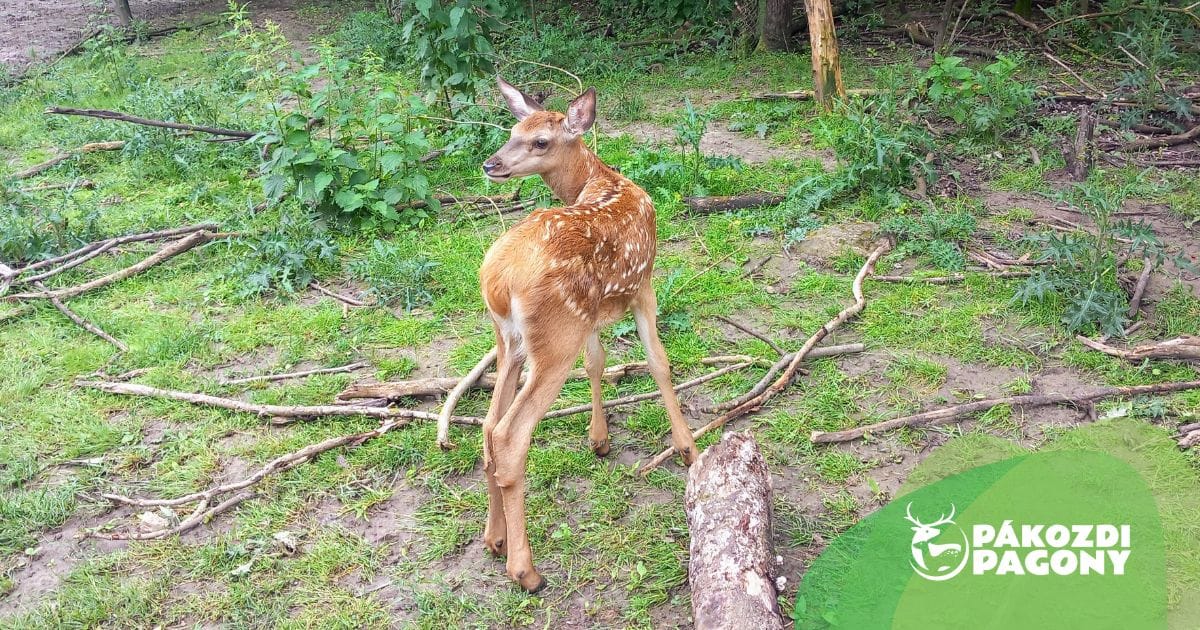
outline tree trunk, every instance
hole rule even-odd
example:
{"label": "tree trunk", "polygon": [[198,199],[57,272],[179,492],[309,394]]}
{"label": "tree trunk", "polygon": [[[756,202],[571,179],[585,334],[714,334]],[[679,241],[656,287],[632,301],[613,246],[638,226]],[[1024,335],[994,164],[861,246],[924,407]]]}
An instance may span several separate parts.
{"label": "tree trunk", "polygon": [[114,0],[114,8],[121,26],[126,29],[131,28],[133,19],[128,0]]}
{"label": "tree trunk", "polygon": [[815,99],[827,110],[832,108],[833,99],[845,97],[845,89],[843,84],[833,12],[830,0],[805,0],[812,54],[814,93]]}
{"label": "tree trunk", "polygon": [[793,0],[759,0],[758,33],[758,41],[757,50],[774,52],[788,50],[793,11]]}
{"label": "tree trunk", "polygon": [[685,503],[691,539],[689,573],[695,627],[700,630],[724,628],[748,628],[756,630],[782,630],[783,624],[777,604],[776,586],[770,574],[774,555],[771,546],[771,478],[764,459],[753,437],[747,433],[726,433],[719,443],[706,449],[689,469]]}

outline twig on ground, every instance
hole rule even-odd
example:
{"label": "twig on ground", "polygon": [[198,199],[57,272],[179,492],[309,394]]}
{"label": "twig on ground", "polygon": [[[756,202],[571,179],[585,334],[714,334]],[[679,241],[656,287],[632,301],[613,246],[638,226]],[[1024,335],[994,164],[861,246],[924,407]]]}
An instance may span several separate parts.
{"label": "twig on ground", "polygon": [[1000,405],[1023,406],[1042,406],[1058,404],[1087,405],[1103,399],[1115,397],[1129,397],[1151,394],[1159,394],[1200,388],[1200,381],[1188,381],[1142,386],[1107,388],[1090,394],[1080,395],[1058,394],[1014,396],[978,401],[893,419],[871,425],[833,432],[813,432],[810,438],[813,443],[829,443],[850,441],[868,434],[874,434],[902,427],[933,426],[958,420],[970,414],[988,410]]}
{"label": "twig on ground", "polygon": [[[818,329],[794,355],[777,379],[755,396],[746,400],[694,432],[692,437],[697,440],[708,432],[761,407],[768,401],[792,383],[799,369],[800,365],[812,351],[814,347],[847,321],[862,311],[866,305],[866,300],[862,290],[863,281],[873,270],[876,263],[892,246],[891,240],[885,240],[870,254],[853,281],[852,288],[854,304],[844,309],[834,318]],[[672,456],[676,449],[672,447],[663,451],[640,469],[640,474],[645,475]]]}
{"label": "twig on ground", "polygon": [[1127,316],[1132,319],[1138,312],[1154,266],[1152,258],[1146,256],[1143,260],[1143,268],[1136,285],[1130,302],[1130,306],[1127,312]]}
{"label": "twig on ground", "polygon": [[110,238],[90,243],[78,249],[63,255],[33,263],[16,271],[15,273],[20,274],[65,262],[87,254],[99,248],[121,245],[128,243],[155,240],[162,240],[201,231],[213,231],[219,226],[215,223],[204,223],[194,225]]}
{"label": "twig on ground", "polygon": [[1180,360],[1187,361],[1200,361],[1200,337],[1190,336],[1185,335],[1177,338],[1164,341],[1140,345],[1128,350],[1123,350],[1078,334],[1077,339],[1086,346],[1109,355],[1133,362],[1139,362],[1146,359]]}
{"label": "twig on ground", "polygon": [[141,125],[170,129],[205,133],[218,136],[247,140],[256,136],[258,132],[203,126],[144,118],[126,113],[108,110],[67,108],[61,107],[49,107],[45,113],[50,114],[81,116],[120,121]]}
{"label": "twig on ground", "polygon": [[[410,409],[348,405],[291,406],[259,404],[204,394],[161,389],[138,384],[103,381],[92,381],[82,380],[74,382],[76,386],[98,390],[113,394],[176,400],[200,406],[217,407],[271,418],[296,419],[341,416],[365,416],[383,420],[404,419],[436,420],[437,416],[431,413]],[[452,421],[458,424],[471,425],[482,425],[480,418],[453,416]]]}
{"label": "twig on ground", "polygon": [[[787,367],[795,357],[795,353],[789,353],[779,358],[750,390],[733,399],[707,406],[701,409],[704,413],[718,413],[735,408],[760,395],[770,386],[779,372]],[[821,358],[860,353],[865,350],[865,345],[861,343],[848,344],[813,348],[805,357],[805,361]]]}
{"label": "twig on ground", "polygon": [[[114,346],[121,352],[128,352],[128,346],[122,342],[76,313],[57,297],[52,296],[48,298],[52,305],[65,316],[84,329]],[[45,292],[49,292],[49,289],[40,281],[34,283],[34,286]]]}
{"label": "twig on ground", "polygon": [[[432,377],[412,380],[378,383],[352,384],[337,396],[339,401],[367,399],[398,400],[407,397],[438,396],[447,393],[463,380],[456,377]],[[606,368],[601,379],[606,382],[614,383],[627,376],[649,373],[647,363],[643,361],[615,365]],[[757,360],[747,355],[705,357],[699,361],[706,365],[716,365]],[[495,384],[495,374],[484,374],[472,387],[479,389],[492,389]],[[568,380],[587,379],[587,373],[581,369],[575,369],[568,373]]]}
{"label": "twig on ground", "polygon": [[61,289],[31,293],[20,293],[7,296],[3,298],[10,301],[41,298],[45,299],[73,297],[124,279],[142,272],[170,258],[180,254],[210,240],[212,236],[211,232],[200,231],[174,242],[143,260],[129,267],[82,284]]}
{"label": "twig on ground", "polygon": [[[734,371],[743,369],[754,365],[754,361],[747,361],[726,366],[675,386],[674,390],[678,393],[695,387]],[[654,391],[622,397],[602,402],[602,406],[606,409],[653,399],[661,397],[661,393],[658,389]],[[548,412],[544,417],[548,419],[562,417],[592,411],[592,403],[587,403]]]}
{"label": "twig on ground", "polygon": [[110,141],[85,144],[73,150],[61,153],[43,162],[11,175],[9,179],[16,180],[29,178],[41,173],[73,157],[84,154],[101,151],[121,150],[125,145],[125,141]]}
{"label": "twig on ground", "polygon": [[32,187],[17,189],[20,194],[28,194],[53,190],[58,190],[74,188],[83,189],[94,189],[95,183],[87,179],[79,179],[75,181],[64,183],[51,183],[41,184]]}
{"label": "twig on ground", "polygon": [[[144,540],[161,538],[182,533],[195,527],[216,515],[254,496],[248,492],[239,492],[261,481],[268,476],[289,470],[310,460],[320,454],[345,445],[357,445],[383,435],[396,428],[406,426],[412,419],[404,417],[393,417],[373,430],[330,438],[276,458],[245,478],[221,485],[215,485],[203,491],[171,499],[140,499],[114,494],[102,494],[104,498],[117,503],[140,507],[171,507],[194,503],[198,504],[193,514],[173,528],[144,533],[124,534],[108,534],[93,530],[88,533],[96,537],[119,540],[126,539]],[[213,500],[233,492],[239,493],[212,508],[206,508]]]}
{"label": "twig on ground", "polygon": [[323,368],[288,373],[261,375],[220,381],[220,385],[237,385],[263,381],[272,382],[323,374],[348,373],[368,366],[366,362],[355,362],[350,364],[337,367]]}
{"label": "twig on ground", "polygon": [[336,293],[322,286],[318,282],[314,281],[310,283],[310,287],[322,294],[332,298],[349,306],[358,307],[363,307],[368,304],[360,300]]}
{"label": "twig on ground", "polygon": [[980,272],[973,274],[958,273],[946,276],[926,277],[900,276],[872,276],[871,280],[875,281],[897,283],[953,284],[963,282],[973,275],[995,278],[1017,278],[1030,276],[1030,272],[1026,270],[1017,270],[1013,271],[1004,271]]}
{"label": "twig on ground", "polygon": [[496,361],[498,349],[494,347],[485,354],[466,376],[461,379],[448,394],[438,418],[436,439],[438,446],[444,450],[455,448],[449,439],[449,427],[451,417],[458,402],[465,393],[476,384],[483,375]]}
{"label": "twig on ground", "polygon": [[716,318],[753,337],[758,339],[766,344],[780,356],[786,354],[777,344],[768,337],[761,333],[744,324],[725,316],[717,316]]}

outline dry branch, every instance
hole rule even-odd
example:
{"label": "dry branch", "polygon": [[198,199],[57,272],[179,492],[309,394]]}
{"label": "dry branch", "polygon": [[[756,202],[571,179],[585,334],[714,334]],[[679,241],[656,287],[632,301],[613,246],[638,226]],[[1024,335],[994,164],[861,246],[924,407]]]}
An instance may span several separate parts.
{"label": "dry branch", "polygon": [[786,199],[785,195],[773,193],[757,193],[753,194],[730,196],[700,197],[685,197],[683,202],[692,214],[710,214],[740,209],[777,205],[781,203]]}
{"label": "dry branch", "polygon": [[[900,28],[910,38],[913,43],[936,49],[938,48],[937,43],[925,33],[921,29],[919,24],[913,23],[906,23]],[[987,47],[954,45],[949,47],[952,51],[990,59],[995,59],[998,55],[997,51]]]}
{"label": "dry branch", "polygon": [[973,275],[995,278],[1018,278],[1030,276],[1030,271],[1020,270],[1014,271],[982,272],[975,274],[966,274],[958,273],[946,276],[926,277],[898,276],[872,276],[871,280],[875,281],[897,283],[953,284],[963,282]]}
{"label": "dry branch", "polygon": [[[259,482],[271,475],[289,470],[312,459],[320,454],[345,445],[356,445],[385,434],[395,428],[406,426],[412,419],[404,417],[393,417],[373,430],[330,438],[276,458],[245,478],[220,485],[213,486],[203,491],[171,499],[141,499],[113,494],[102,494],[104,498],[115,502],[139,507],[178,506],[193,503],[198,504],[193,514],[175,527],[146,533],[124,534],[108,534],[94,531],[88,532],[93,536],[111,539],[156,539],[182,533],[202,523],[252,496],[249,492],[239,492]],[[233,492],[239,493],[212,508],[206,508],[215,499]]]}
{"label": "dry branch", "polygon": [[315,369],[289,373],[262,375],[233,379],[221,380],[220,385],[237,385],[263,381],[272,382],[321,374],[348,373],[368,366],[366,362],[357,362],[337,367]]}
{"label": "dry branch", "polygon": [[368,304],[360,300],[339,294],[322,286],[315,281],[310,283],[310,287],[322,294],[332,298],[349,306],[358,307],[363,307]]}
{"label": "dry branch", "polygon": [[[753,98],[757,100],[779,100],[783,99],[804,101],[815,100],[815,93],[811,90],[798,90],[784,93],[764,93],[755,95]],[[859,88],[852,88],[845,90],[847,96],[852,96],[867,97],[887,93],[887,90]]]}
{"label": "dry branch", "polygon": [[185,131],[198,132],[238,139],[247,140],[256,136],[257,132],[203,126],[144,118],[126,113],[108,110],[67,108],[61,107],[50,107],[45,113],[50,114],[82,116],[127,122],[140,125]]}
{"label": "dry branch", "polygon": [[100,151],[121,150],[125,145],[125,141],[111,141],[85,144],[78,148],[67,152],[61,153],[43,162],[11,175],[10,179],[16,180],[29,178],[49,169],[75,156]]}
{"label": "dry branch", "polygon": [[748,326],[730,318],[723,316],[717,316],[718,319],[755,338],[765,343],[779,355],[784,355],[785,353],[777,344],[768,337]]}
{"label": "dry branch", "polygon": [[213,231],[219,226],[214,223],[202,223],[194,225],[135,234],[112,238],[94,242],[66,254],[34,263],[20,269],[15,272],[21,274],[68,261],[87,254],[98,248],[127,244],[127,243],[166,239],[202,231]]}
{"label": "dry branch", "polygon": [[[800,365],[810,354],[816,345],[865,308],[866,300],[862,290],[863,281],[873,270],[876,263],[892,246],[891,240],[885,240],[870,254],[853,281],[852,288],[854,304],[844,309],[834,318],[825,324],[811,336],[800,350],[796,352],[776,380],[756,394],[694,432],[693,438],[698,439],[710,431],[719,428],[730,421],[760,408],[768,401],[792,383],[796,376]],[[675,450],[672,446],[660,453],[640,469],[640,474],[645,475],[672,456]]]}
{"label": "dry branch", "polygon": [[1107,345],[1102,342],[1079,335],[1077,339],[1086,346],[1109,355],[1133,362],[1138,362],[1148,359],[1179,360],[1188,361],[1200,361],[1200,337],[1190,336],[1184,336],[1169,340],[1140,345],[1128,350],[1124,350]]}
{"label": "dry branch", "polygon": [[[344,405],[292,406],[258,404],[204,394],[161,389],[138,384],[104,381],[85,381],[76,381],[76,386],[98,390],[113,394],[176,400],[196,405],[222,408],[256,415],[262,417],[294,419],[339,416],[347,417],[360,416],[371,417],[383,420],[404,419],[437,420],[437,415],[427,412],[399,408]],[[453,416],[452,421],[458,424],[471,425],[482,425],[482,419],[471,417]]]}
{"label": "dry branch", "polygon": [[1200,125],[1197,125],[1186,132],[1178,134],[1147,138],[1143,138],[1129,142],[1116,149],[1122,152],[1136,151],[1174,146],[1196,141],[1200,141]]}
{"label": "dry branch", "polygon": [[[439,396],[447,393],[462,381],[458,377],[430,377],[426,378],[380,383],[352,384],[336,397],[340,401],[359,399],[384,399],[393,401],[408,397]],[[602,378],[605,382],[614,383],[627,376],[648,374],[647,362],[632,362],[611,366],[605,369]],[[747,355],[728,355],[724,356],[705,357],[699,361],[707,365],[712,365],[745,362],[753,362],[758,360]],[[489,390],[495,386],[495,374],[485,374],[474,384],[473,388]],[[575,369],[568,373],[568,380],[586,379],[587,375],[583,369]],[[524,382],[523,374],[520,383]]]}
{"label": "dry branch", "polygon": [[[726,366],[680,384],[676,385],[674,389],[677,393],[690,389],[734,371],[746,368],[754,365],[754,361],[747,361]],[[653,391],[604,401],[601,406],[606,409],[653,399],[661,397],[661,392],[657,389]],[[548,412],[544,417],[548,419],[562,417],[592,411],[591,403],[587,403]]]}
{"label": "dry branch", "polygon": [[813,432],[810,439],[814,443],[829,443],[850,441],[871,434],[887,431],[902,427],[933,426],[955,421],[973,413],[985,411],[1000,405],[1023,406],[1042,406],[1060,404],[1087,405],[1103,399],[1115,397],[1129,397],[1151,394],[1159,394],[1200,388],[1200,380],[1128,387],[1106,388],[1087,395],[1054,394],[1014,396],[978,401],[893,419],[871,425],[833,432]]}
{"label": "dry branch", "polygon": [[[52,305],[65,316],[84,329],[116,347],[120,352],[128,352],[128,346],[122,342],[76,313],[71,309],[57,297],[52,296],[48,298]],[[48,291],[44,284],[36,281],[35,286],[44,291]]]}
{"label": "dry branch", "polygon": [[496,360],[498,351],[496,347],[487,352],[465,377],[449,392],[438,417],[436,441],[440,448],[448,450],[454,447],[449,438],[449,431],[450,419],[459,400],[480,378]]}
{"label": "dry branch", "polygon": [[205,231],[201,231],[174,242],[143,260],[129,267],[85,283],[80,285],[55,290],[32,293],[22,293],[10,295],[3,298],[10,301],[41,298],[48,299],[73,297],[124,279],[142,272],[170,258],[182,253],[212,239],[212,233]]}
{"label": "dry branch", "polygon": [[1153,260],[1149,257],[1143,258],[1143,268],[1136,285],[1134,291],[1127,314],[1128,318],[1132,318],[1138,313],[1144,293],[1148,285],[1151,274],[1153,270]]}

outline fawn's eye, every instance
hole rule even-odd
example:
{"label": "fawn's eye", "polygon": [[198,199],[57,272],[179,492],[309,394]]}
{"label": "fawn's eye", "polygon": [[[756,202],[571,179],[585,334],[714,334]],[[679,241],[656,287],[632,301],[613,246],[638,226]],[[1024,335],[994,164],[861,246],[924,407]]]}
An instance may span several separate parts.
{"label": "fawn's eye", "polygon": [[547,148],[549,144],[547,140],[543,139],[536,139],[533,144],[535,148],[539,150],[543,150]]}

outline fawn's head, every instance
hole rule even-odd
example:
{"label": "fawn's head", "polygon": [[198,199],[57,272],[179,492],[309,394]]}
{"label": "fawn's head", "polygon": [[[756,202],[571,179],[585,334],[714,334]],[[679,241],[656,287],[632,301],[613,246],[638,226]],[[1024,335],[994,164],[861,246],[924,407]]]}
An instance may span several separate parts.
{"label": "fawn's head", "polygon": [[571,102],[565,114],[546,110],[534,99],[502,79],[498,78],[499,87],[509,109],[519,121],[512,129],[509,141],[483,163],[482,168],[488,178],[498,182],[517,177],[544,174],[574,160],[582,145],[581,137],[590,129],[595,119],[596,96],[594,88],[590,88]]}

